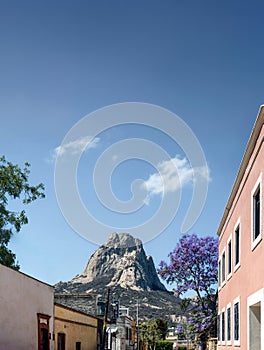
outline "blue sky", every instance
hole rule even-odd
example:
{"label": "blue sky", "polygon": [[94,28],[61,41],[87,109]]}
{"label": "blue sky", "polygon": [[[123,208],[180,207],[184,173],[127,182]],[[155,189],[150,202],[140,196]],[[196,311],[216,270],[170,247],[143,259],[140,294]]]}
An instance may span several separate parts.
{"label": "blue sky", "polygon": [[[262,1],[150,1],[44,1],[20,1],[2,1],[0,11],[0,115],[1,121],[0,136],[0,153],[5,155],[8,160],[21,165],[28,160],[32,166],[31,183],[44,182],[46,189],[46,199],[31,204],[27,209],[30,222],[18,235],[14,235],[10,246],[17,255],[22,271],[51,284],[71,278],[82,271],[88,258],[97,246],[78,235],[66,222],[57,203],[54,186],[54,165],[53,156],[69,130],[85,116],[108,105],[127,102],[142,102],[160,106],[176,114],[188,125],[199,140],[210,169],[210,180],[206,202],[201,215],[190,231],[202,235],[215,234],[259,108],[263,102],[264,60],[264,49],[262,44],[264,35],[262,16],[264,5]],[[147,219],[159,208],[161,197],[153,194],[148,203],[133,216],[113,213],[101,205],[93,188],[93,168],[99,155],[116,142],[136,137],[154,142],[167,152],[172,159],[179,159],[188,167],[185,163],[185,155],[178,145],[162,133],[147,127],[135,125],[122,125],[98,134],[98,143],[82,155],[78,171],[78,185],[82,199],[94,216],[108,225],[131,226]],[[177,242],[184,216],[192,195],[192,183],[188,176],[183,179],[181,203],[175,219],[163,233],[145,245],[147,253],[152,255],[156,264],[167,256]],[[112,190],[120,200],[130,200],[130,185],[136,179],[141,178],[146,181],[157,172],[155,167],[141,160],[135,159],[121,163],[115,170],[112,177]],[[178,193],[174,190],[172,196]]]}

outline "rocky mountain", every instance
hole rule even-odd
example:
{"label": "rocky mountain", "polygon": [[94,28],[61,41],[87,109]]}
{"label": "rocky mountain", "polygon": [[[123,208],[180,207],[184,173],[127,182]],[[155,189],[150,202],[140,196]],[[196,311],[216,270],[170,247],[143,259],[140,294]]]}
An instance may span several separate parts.
{"label": "rocky mountain", "polygon": [[170,315],[179,313],[178,300],[172,293],[168,291],[158,278],[152,258],[146,255],[141,241],[126,233],[112,233],[109,237],[106,243],[100,246],[90,258],[83,272],[67,282],[60,282],[55,287],[55,300],[68,306],[73,306],[86,312],[95,313],[95,305],[99,297],[102,300],[106,299],[107,289],[110,288],[112,301],[117,300],[123,306],[129,307],[130,313],[135,315],[136,310],[136,306],[139,302],[140,308],[139,317],[142,319],[146,318],[161,317],[168,318]]}

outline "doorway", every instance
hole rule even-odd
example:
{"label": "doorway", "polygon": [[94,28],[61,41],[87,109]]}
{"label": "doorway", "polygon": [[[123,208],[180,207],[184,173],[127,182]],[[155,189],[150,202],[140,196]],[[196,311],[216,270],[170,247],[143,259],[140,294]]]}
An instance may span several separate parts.
{"label": "doorway", "polygon": [[50,348],[50,339],[49,326],[49,322],[50,316],[41,314],[38,314],[38,350],[49,350]]}
{"label": "doorway", "polygon": [[256,303],[256,304],[249,306],[249,350],[260,350],[261,348],[261,302]]}
{"label": "doorway", "polygon": [[41,337],[40,346],[40,350],[49,350],[49,333],[47,329],[43,328],[41,328]]}
{"label": "doorway", "polygon": [[66,336],[64,333],[58,333],[58,337],[57,348],[59,350],[65,350]]}

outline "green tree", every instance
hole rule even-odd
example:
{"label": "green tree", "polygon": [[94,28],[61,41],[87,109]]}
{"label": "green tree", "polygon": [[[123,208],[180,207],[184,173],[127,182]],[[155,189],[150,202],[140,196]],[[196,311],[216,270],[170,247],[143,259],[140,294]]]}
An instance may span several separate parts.
{"label": "green tree", "polygon": [[16,255],[7,247],[14,232],[18,232],[21,230],[22,226],[28,223],[28,219],[24,210],[15,211],[10,209],[10,205],[14,199],[16,204],[28,204],[39,198],[44,198],[44,185],[41,183],[35,186],[31,186],[29,183],[30,167],[30,163],[25,163],[23,169],[6,160],[3,155],[0,159],[0,263],[9,267],[19,270],[19,266],[16,261]]}
{"label": "green tree", "polygon": [[140,325],[140,337],[141,341],[147,345],[147,349],[151,350],[155,350],[157,342],[161,340],[163,340],[163,336],[161,328],[163,328],[164,324],[160,325],[162,320],[158,319],[159,320],[149,320],[141,324]]}
{"label": "green tree", "polygon": [[162,337],[162,340],[165,340],[166,338],[167,333],[168,329],[168,322],[166,320],[160,319],[156,319],[156,322],[158,330],[159,330]]}
{"label": "green tree", "polygon": [[173,350],[173,342],[164,340],[160,340],[162,341],[158,341],[156,345],[156,350]]}

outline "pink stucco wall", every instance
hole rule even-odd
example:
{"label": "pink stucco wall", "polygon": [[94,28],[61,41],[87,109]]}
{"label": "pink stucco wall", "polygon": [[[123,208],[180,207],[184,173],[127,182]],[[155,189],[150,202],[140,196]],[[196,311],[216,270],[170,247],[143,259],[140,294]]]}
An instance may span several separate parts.
{"label": "pink stucco wall", "polygon": [[[50,316],[49,325],[51,336],[53,332],[53,314],[54,302],[53,293],[54,295],[53,287],[39,281],[19,272],[15,271],[0,264],[0,350],[38,350],[38,323],[37,314],[40,313]],[[50,344],[50,350],[53,350],[53,342],[51,339]]]}
{"label": "pink stucco wall", "polygon": [[[264,181],[264,146],[262,142],[264,135],[264,127],[262,126],[258,139],[235,197],[224,224],[220,234],[219,253],[219,258],[225,248],[227,257],[227,242],[232,236],[232,275],[223,285],[219,287],[219,311],[221,312],[230,302],[233,306],[233,301],[240,296],[240,349],[248,349],[248,310],[247,299],[254,293],[264,288],[264,243],[262,239],[252,251],[252,204],[251,200],[252,196],[252,190],[263,172],[263,177],[262,181]],[[234,230],[239,219],[240,221],[240,267],[234,272]],[[231,325],[232,333],[231,340],[231,345],[227,346],[227,341],[224,346],[219,343],[218,349],[238,349],[234,346],[233,335],[233,312]],[[264,187],[262,184],[261,202],[263,207],[263,191]],[[261,225],[263,234],[263,219],[264,215],[262,215]],[[227,275],[227,258],[226,260],[226,277]]]}

